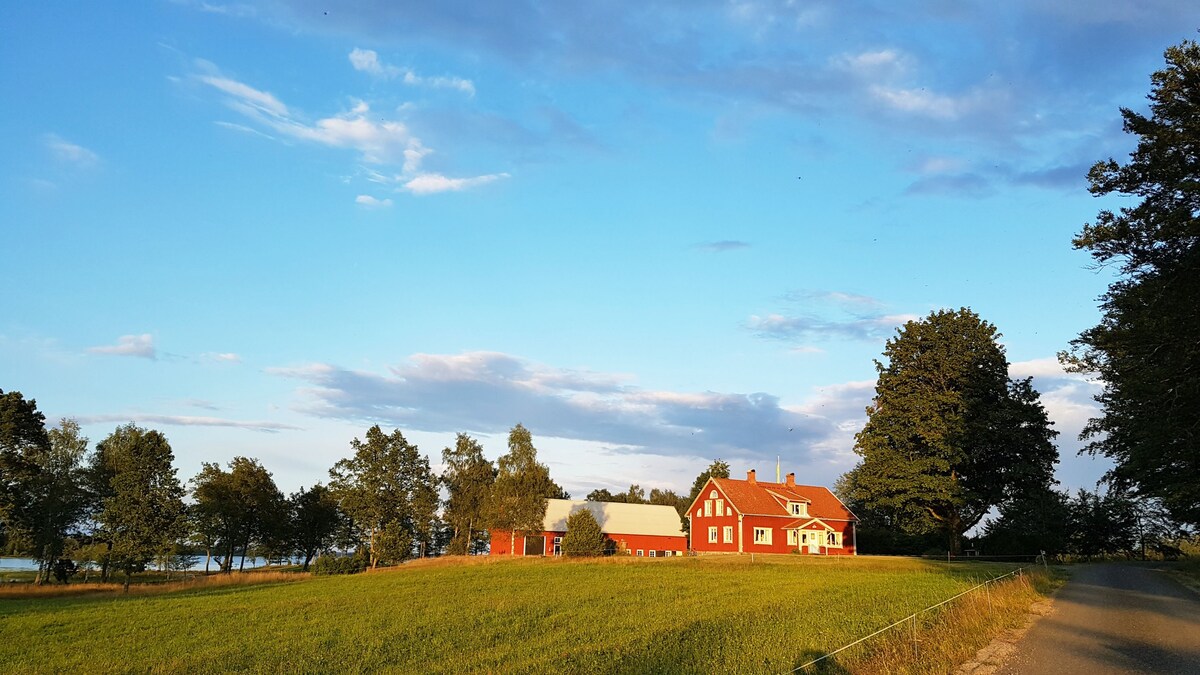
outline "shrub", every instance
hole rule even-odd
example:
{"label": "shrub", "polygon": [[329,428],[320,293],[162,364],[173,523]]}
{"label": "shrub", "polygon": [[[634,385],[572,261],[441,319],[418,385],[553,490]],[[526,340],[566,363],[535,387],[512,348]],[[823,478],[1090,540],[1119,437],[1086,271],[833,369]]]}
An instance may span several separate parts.
{"label": "shrub", "polygon": [[598,523],[590,511],[585,508],[581,508],[569,516],[567,520],[567,531],[562,540],[561,547],[563,554],[567,556],[590,557],[603,555],[606,547],[606,540]]}
{"label": "shrub", "polygon": [[68,583],[69,579],[77,573],[78,569],[77,565],[73,560],[66,558],[60,558],[54,562],[52,569],[52,574],[57,581],[64,584]]}
{"label": "shrub", "polygon": [[367,567],[367,560],[359,554],[344,556],[325,554],[316,558],[312,565],[313,575],[322,575],[354,574],[364,571]]}

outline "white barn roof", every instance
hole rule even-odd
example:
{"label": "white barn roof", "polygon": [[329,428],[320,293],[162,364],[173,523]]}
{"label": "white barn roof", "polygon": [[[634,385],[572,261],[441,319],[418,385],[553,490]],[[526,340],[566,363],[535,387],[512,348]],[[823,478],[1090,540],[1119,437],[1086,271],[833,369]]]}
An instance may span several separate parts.
{"label": "white barn roof", "polygon": [[567,528],[566,522],[569,515],[581,509],[590,511],[605,534],[683,536],[680,516],[673,507],[664,505],[613,503],[576,500],[547,499],[547,507],[544,522],[544,530],[555,532],[565,532]]}

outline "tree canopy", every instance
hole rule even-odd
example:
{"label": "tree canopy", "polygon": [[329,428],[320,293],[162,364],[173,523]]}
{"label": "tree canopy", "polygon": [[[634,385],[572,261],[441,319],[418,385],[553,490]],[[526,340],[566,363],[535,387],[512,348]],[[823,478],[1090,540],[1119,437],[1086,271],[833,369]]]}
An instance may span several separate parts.
{"label": "tree canopy", "polygon": [[547,466],[537,461],[537,451],[533,444],[531,432],[519,423],[511,429],[508,440],[509,451],[498,459],[496,480],[493,485],[489,502],[489,529],[508,531],[514,540],[518,532],[542,532],[547,498],[558,498],[566,493],[551,478]]}
{"label": "tree canopy", "polygon": [[372,569],[381,562],[398,562],[411,556],[414,545],[426,541],[432,532],[436,506],[436,489],[427,459],[395,429],[389,436],[376,425],[367,430],[365,443],[356,438],[351,442],[354,456],[339,461],[330,471],[330,488],[337,497],[342,511],[349,517],[368,553]]}
{"label": "tree canopy", "polygon": [[568,516],[566,524],[567,530],[561,542],[561,550],[564,555],[570,557],[596,557],[604,554],[606,545],[606,538],[593,514],[587,508],[579,508]]}
{"label": "tree canopy", "polygon": [[173,550],[185,527],[183,491],[172,464],[174,457],[166,437],[156,430],[145,430],[132,423],[119,427],[96,446],[96,463],[103,468],[107,482],[99,518],[103,535],[111,545],[110,555],[113,565],[124,573],[126,589],[132,574],[145,568],[146,564],[157,557]]}
{"label": "tree canopy", "polygon": [[962,533],[977,524],[990,508],[1052,483],[1057,454],[1054,432],[1030,380],[1009,381],[1007,361],[996,328],[966,309],[935,311],[923,320],[907,322],[885,346],[886,363],[876,361],[878,376],[874,401],[867,411],[869,420],[856,437],[855,451],[864,459],[839,486],[853,501],[889,515],[894,524],[915,532],[939,529],[948,535],[951,550],[958,552]]}
{"label": "tree canopy", "polygon": [[484,530],[489,495],[496,476],[496,469],[493,463],[484,457],[482,447],[476,440],[465,434],[458,433],[454,448],[443,449],[443,461],[444,469],[442,478],[447,494],[443,517],[452,532],[448,553],[465,554],[480,550],[485,541]]}
{"label": "tree canopy", "polygon": [[0,389],[0,519],[8,538],[30,553],[38,563],[37,584],[46,581],[57,560],[63,555],[68,531],[82,516],[87,501],[83,488],[83,461],[89,441],[80,435],[79,425],[73,420],[62,420],[59,426],[47,432],[44,427],[44,415],[37,410],[36,401],[24,399],[20,392],[4,392]]}
{"label": "tree canopy", "polygon": [[1102,320],[1072,341],[1072,350],[1060,357],[1075,370],[1098,373],[1105,387],[1097,397],[1103,412],[1085,427],[1086,451],[1111,457],[1116,464],[1108,478],[1117,489],[1130,488],[1142,496],[1159,498],[1178,520],[1200,525],[1200,333],[1200,167],[1200,45],[1188,40],[1165,51],[1166,67],[1151,76],[1149,116],[1121,107],[1124,131],[1137,137],[1137,146],[1126,164],[1110,159],[1096,163],[1088,174],[1091,194],[1099,196],[1115,194],[1140,198],[1136,206],[1099,211],[1094,223],[1086,224],[1073,243],[1077,249],[1087,249],[1100,266],[1117,265],[1120,275],[1101,298]]}

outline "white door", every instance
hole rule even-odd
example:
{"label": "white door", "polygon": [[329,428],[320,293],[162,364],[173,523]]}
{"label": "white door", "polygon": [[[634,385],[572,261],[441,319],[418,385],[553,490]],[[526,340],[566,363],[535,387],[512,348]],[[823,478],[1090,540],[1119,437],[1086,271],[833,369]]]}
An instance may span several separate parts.
{"label": "white door", "polygon": [[817,554],[820,552],[819,535],[814,532],[809,532],[808,535],[809,554]]}

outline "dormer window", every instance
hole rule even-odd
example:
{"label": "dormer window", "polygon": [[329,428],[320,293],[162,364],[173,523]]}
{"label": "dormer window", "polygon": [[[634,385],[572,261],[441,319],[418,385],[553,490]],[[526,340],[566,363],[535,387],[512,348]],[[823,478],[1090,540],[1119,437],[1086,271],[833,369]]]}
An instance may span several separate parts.
{"label": "dormer window", "polygon": [[789,512],[793,515],[801,517],[807,517],[807,504],[803,502],[788,501],[788,506]]}

